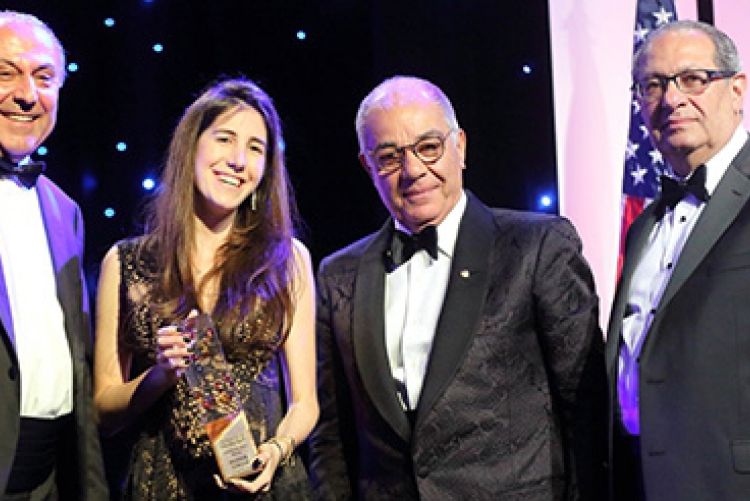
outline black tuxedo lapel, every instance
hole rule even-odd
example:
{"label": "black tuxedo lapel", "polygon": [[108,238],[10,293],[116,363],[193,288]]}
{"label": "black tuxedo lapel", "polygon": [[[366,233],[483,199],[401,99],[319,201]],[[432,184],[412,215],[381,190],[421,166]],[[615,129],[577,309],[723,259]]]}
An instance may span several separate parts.
{"label": "black tuxedo lapel", "polygon": [[52,189],[46,184],[44,179],[40,177],[37,187],[39,202],[45,230],[56,283],[58,298],[66,316],[68,312],[65,308],[64,298],[69,290],[64,282],[66,275],[62,273],[69,260],[74,254],[67,249],[70,244],[66,237],[68,230],[63,230],[66,223],[63,219],[58,207],[58,202]]}
{"label": "black tuxedo lapel", "polygon": [[480,320],[488,285],[488,264],[495,235],[495,228],[491,214],[472,194],[467,193],[468,203],[460,225],[450,272],[450,277],[444,303],[438,323],[429,363],[417,410],[417,422],[424,418],[451,380],[462,361],[477,330],[477,322]]}
{"label": "black tuxedo lapel", "polygon": [[656,204],[652,203],[645,208],[640,216],[634,221],[629,229],[627,243],[626,253],[620,278],[609,319],[607,338],[615,339],[616,343],[607,343],[606,357],[609,370],[617,370],[615,362],[618,355],[622,324],[630,290],[631,280],[643,252],[646,248],[649,236],[657,220],[655,213]]}
{"label": "black tuxedo lapel", "polygon": [[393,223],[390,219],[379,232],[363,255],[356,278],[353,306],[352,331],[355,358],[364,386],[377,409],[394,430],[407,441],[411,433],[411,428],[397,397],[397,393],[387,356],[384,315],[385,271],[384,252],[390,247],[390,236]]}
{"label": "black tuxedo lapel", "polygon": [[[750,141],[746,141],[743,147],[728,167],[686,242],[671,278],[662,296],[658,311],[662,312],[680,288],[691,275],[747,202],[750,195]],[[616,368],[615,362],[621,327],[632,277],[656,220],[653,210],[656,204],[652,203],[636,221],[631,229],[634,239],[628,250],[622,273],[623,282],[618,288],[618,292],[614,302],[607,336],[617,336],[618,343],[608,343],[607,358],[609,370]],[[655,331],[661,318],[658,313],[649,331]],[[647,340],[642,351],[650,344]]]}
{"label": "black tuxedo lapel", "polygon": [[57,231],[58,228],[62,229],[64,224],[53,192],[42,181],[37,188],[39,203],[45,229],[54,272],[56,276],[64,265],[65,256],[61,256],[59,251],[66,248],[67,244],[64,237],[65,233],[62,231]]}
{"label": "black tuxedo lapel", "polygon": [[89,342],[74,334],[79,330],[71,325],[78,325],[81,320],[79,308],[81,304],[88,312],[88,299],[85,293],[81,292],[81,298],[76,291],[85,291],[85,285],[80,282],[77,242],[69,237],[77,232],[65,227],[76,223],[69,212],[64,215],[71,218],[66,220],[60,210],[58,197],[61,196],[44,176],[39,176],[36,186],[54,273],[57,295],[63,314],[65,329],[74,362],[74,368],[86,349],[79,345],[83,342]]}
{"label": "black tuxedo lapel", "polygon": [[690,276],[748,201],[750,194],[750,141],[746,141],[743,147],[727,169],[716,188],[711,198],[697,222],[684,246],[674,271],[660,302],[660,309],[667,305],[679,289]]}

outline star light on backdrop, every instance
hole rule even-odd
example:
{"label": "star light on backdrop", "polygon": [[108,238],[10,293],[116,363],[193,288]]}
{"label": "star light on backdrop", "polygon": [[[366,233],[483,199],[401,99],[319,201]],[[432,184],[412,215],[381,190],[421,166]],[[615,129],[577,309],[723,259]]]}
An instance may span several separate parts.
{"label": "star light on backdrop", "polygon": [[539,199],[538,206],[538,210],[544,211],[548,211],[554,204],[554,196],[547,194],[543,194]]}
{"label": "star light on backdrop", "polygon": [[144,190],[149,191],[153,190],[156,186],[156,182],[153,178],[149,177],[147,177],[142,181],[142,185],[144,189]]}

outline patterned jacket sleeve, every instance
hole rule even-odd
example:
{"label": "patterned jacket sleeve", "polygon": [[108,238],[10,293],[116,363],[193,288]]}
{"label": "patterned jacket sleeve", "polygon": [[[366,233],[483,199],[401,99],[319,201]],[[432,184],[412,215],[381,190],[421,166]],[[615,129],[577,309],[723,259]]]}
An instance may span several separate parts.
{"label": "patterned jacket sleeve", "polygon": [[607,411],[606,402],[606,373],[604,368],[603,339],[598,323],[598,301],[591,272],[582,254],[582,244],[574,228],[567,219],[557,218],[541,240],[534,280],[534,296],[538,326],[539,340],[547,368],[553,404],[562,426],[568,476],[568,499],[604,499],[606,480],[605,472]]}

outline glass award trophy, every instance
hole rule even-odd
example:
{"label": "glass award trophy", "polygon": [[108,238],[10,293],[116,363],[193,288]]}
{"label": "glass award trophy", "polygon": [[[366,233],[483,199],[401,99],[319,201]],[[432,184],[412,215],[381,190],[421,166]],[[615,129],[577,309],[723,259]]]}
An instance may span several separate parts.
{"label": "glass award trophy", "polygon": [[254,461],[257,450],[232,375],[211,317],[205,313],[186,319],[182,326],[182,335],[188,340],[189,362],[185,374],[191,393],[201,410],[201,420],[204,425],[222,476],[225,481],[231,478],[244,477],[256,472],[257,466]]}

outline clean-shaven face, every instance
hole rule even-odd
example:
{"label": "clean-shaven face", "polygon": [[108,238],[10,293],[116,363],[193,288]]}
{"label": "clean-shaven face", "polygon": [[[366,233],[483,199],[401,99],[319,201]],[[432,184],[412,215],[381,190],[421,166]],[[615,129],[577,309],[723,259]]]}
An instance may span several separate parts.
{"label": "clean-shaven face", "polygon": [[[703,93],[689,96],[676,88],[674,82],[669,82],[661,100],[643,103],[643,114],[655,144],[678,173],[683,175],[713,157],[729,140],[741,120],[740,112],[745,88],[745,75],[741,73],[734,77],[711,81]],[[641,71],[641,77],[652,75],[670,76],[688,69],[718,69],[715,60],[715,48],[710,38],[702,32],[695,30],[664,32],[655,39]]]}
{"label": "clean-shaven face", "polygon": [[195,175],[198,194],[196,201],[198,215],[204,219],[214,221],[223,219],[233,214],[239,206],[258,186],[264,176],[267,154],[267,130],[262,115],[256,110],[249,107],[240,107],[231,109],[219,116],[199,137],[195,163]]}
{"label": "clean-shaven face", "polygon": [[62,84],[64,72],[62,57],[56,44],[51,35],[43,28],[25,23],[11,22],[0,26],[0,148],[12,161],[17,162],[35,151],[53,130],[56,120],[59,89]]}

